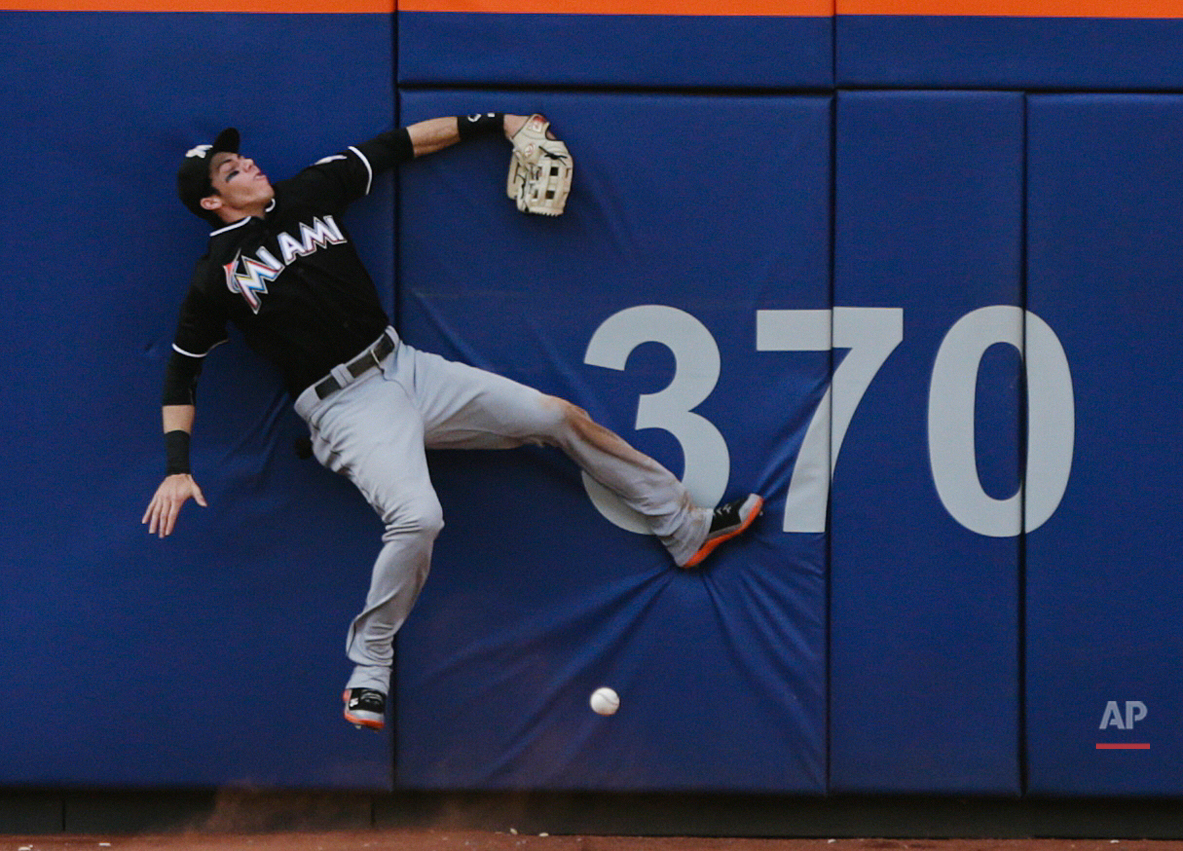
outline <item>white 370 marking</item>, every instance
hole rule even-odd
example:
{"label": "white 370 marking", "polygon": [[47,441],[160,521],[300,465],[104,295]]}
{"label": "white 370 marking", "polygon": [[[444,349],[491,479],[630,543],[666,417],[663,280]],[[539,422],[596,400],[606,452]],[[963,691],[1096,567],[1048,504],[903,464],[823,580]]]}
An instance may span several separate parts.
{"label": "white 370 marking", "polygon": [[[958,523],[975,533],[993,537],[1009,537],[1037,529],[1053,515],[1065,492],[1071,469],[1075,429],[1072,381],[1066,355],[1055,333],[1040,317],[1019,307],[1000,305],[974,310],[954,323],[939,347],[931,376],[928,410],[928,444],[933,477],[941,504]],[[848,349],[812,417],[801,446],[786,495],[783,531],[795,533],[825,533],[830,484],[845,437],[860,403],[881,367],[903,340],[903,309],[836,307],[832,310],[761,310],[756,312],[756,350],[785,352]],[[645,305],[626,309],[609,317],[592,335],[584,362],[622,371],[632,351],[644,342],[666,345],[675,358],[674,376],[664,390],[639,397],[636,429],[661,428],[679,440],[685,460],[684,482],[698,504],[715,505],[721,500],[730,476],[730,456],[725,440],[716,426],[692,410],[709,396],[718,381],[721,365],[718,346],[707,328],[689,313],[669,306]],[[1027,389],[1027,460],[1023,481],[1013,496],[999,500],[985,493],[978,476],[974,432],[977,376],[984,351],[998,343],[1014,346],[1024,358]],[[641,520],[617,498],[585,475],[584,484],[598,510],[616,525],[640,534],[647,530]]]}

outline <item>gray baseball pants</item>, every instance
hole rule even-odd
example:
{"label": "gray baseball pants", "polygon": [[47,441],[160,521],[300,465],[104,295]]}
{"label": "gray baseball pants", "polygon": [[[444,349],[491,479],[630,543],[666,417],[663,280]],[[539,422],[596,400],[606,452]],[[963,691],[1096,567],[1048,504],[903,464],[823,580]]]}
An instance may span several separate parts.
{"label": "gray baseball pants", "polygon": [[[584,410],[504,377],[420,351],[400,342],[381,364],[354,381],[342,365],[331,371],[343,388],[321,400],[310,387],[297,398],[295,409],[310,427],[314,454],[324,467],[349,477],[382,519],[385,529],[364,609],[352,622],[347,636],[347,654],[356,667],[345,688],[373,688],[388,694],[393,656],[393,638],[411,610],[428,575],[433,543],[443,524],[442,508],[431,483],[425,453],[426,448],[495,449],[534,443],[559,447],[590,475],[644,517],[677,564],[685,563],[706,538],[711,512],[694,506],[682,483],[666,469],[590,419]],[[398,341],[394,329],[385,332]]]}

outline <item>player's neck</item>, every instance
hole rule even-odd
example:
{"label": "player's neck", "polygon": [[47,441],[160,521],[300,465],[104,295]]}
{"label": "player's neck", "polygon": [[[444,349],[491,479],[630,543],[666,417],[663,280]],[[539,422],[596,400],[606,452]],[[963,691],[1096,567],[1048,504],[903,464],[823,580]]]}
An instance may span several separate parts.
{"label": "player's neck", "polygon": [[223,208],[219,210],[219,216],[225,225],[232,225],[250,217],[264,218],[267,210],[270,206],[270,202],[242,208],[233,208],[231,209]]}

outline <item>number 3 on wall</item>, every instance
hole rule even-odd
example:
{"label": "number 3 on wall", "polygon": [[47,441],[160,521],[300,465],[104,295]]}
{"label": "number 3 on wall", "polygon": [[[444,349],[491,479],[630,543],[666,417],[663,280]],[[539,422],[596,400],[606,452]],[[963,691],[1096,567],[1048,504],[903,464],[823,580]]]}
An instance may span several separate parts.
{"label": "number 3 on wall", "polygon": [[[1068,360],[1054,331],[1034,313],[1010,306],[991,306],[971,312],[953,324],[938,350],[930,383],[928,429],[930,463],[939,498],[950,515],[965,528],[984,536],[1007,537],[1038,528],[1053,515],[1066,489],[1071,468],[1074,440],[1074,401]],[[903,338],[903,311],[899,308],[838,307],[831,310],[758,310],[755,347],[759,351],[827,351],[833,348],[847,349],[805,433],[787,493],[783,527],[785,532],[824,533],[830,481],[850,423],[874,377]],[[730,463],[727,445],[715,426],[692,410],[712,393],[720,373],[720,352],[710,332],[692,315],[668,306],[648,305],[626,309],[608,318],[592,336],[584,361],[590,364],[623,371],[631,351],[644,342],[661,342],[675,357],[675,374],[666,389],[640,397],[635,428],[662,428],[679,440],[685,460],[684,482],[698,505],[717,505],[728,483]],[[977,474],[973,429],[977,376],[984,351],[998,343],[1011,345],[1024,354],[1027,379],[1027,462],[1023,486],[1010,498],[998,501],[984,492]],[[643,521],[612,494],[585,474],[584,485],[599,511],[617,526],[640,533],[648,531]]]}
{"label": "number 3 on wall", "polygon": [[[672,307],[657,305],[645,305],[627,309],[610,316],[592,335],[585,357],[585,363],[622,371],[631,353],[641,343],[656,342],[667,347],[675,357],[675,373],[670,383],[660,392],[639,396],[636,429],[661,428],[673,435],[681,444],[685,464],[683,482],[697,505],[714,506],[722,499],[730,471],[730,457],[725,440],[713,424],[691,410],[711,394],[719,378],[721,363],[717,344],[708,329],[692,315]],[[607,519],[624,529],[643,534],[648,532],[648,525],[613,494],[584,473],[583,482],[593,503]]]}

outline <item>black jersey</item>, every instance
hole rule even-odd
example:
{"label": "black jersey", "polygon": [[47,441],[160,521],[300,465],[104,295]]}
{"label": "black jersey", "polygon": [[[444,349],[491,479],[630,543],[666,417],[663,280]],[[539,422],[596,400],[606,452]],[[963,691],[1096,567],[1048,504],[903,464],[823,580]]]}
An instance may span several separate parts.
{"label": "black jersey", "polygon": [[338,364],[350,360],[380,336],[390,323],[372,281],[339,217],[348,204],[368,193],[375,174],[414,156],[406,130],[396,130],[317,162],[293,178],[275,185],[275,197],[263,218],[250,217],[212,232],[207,253],[197,264],[180,316],[173,346],[181,355],[200,358],[226,339],[227,320],[240,328],[248,345],[278,366],[288,391],[294,397]]}

